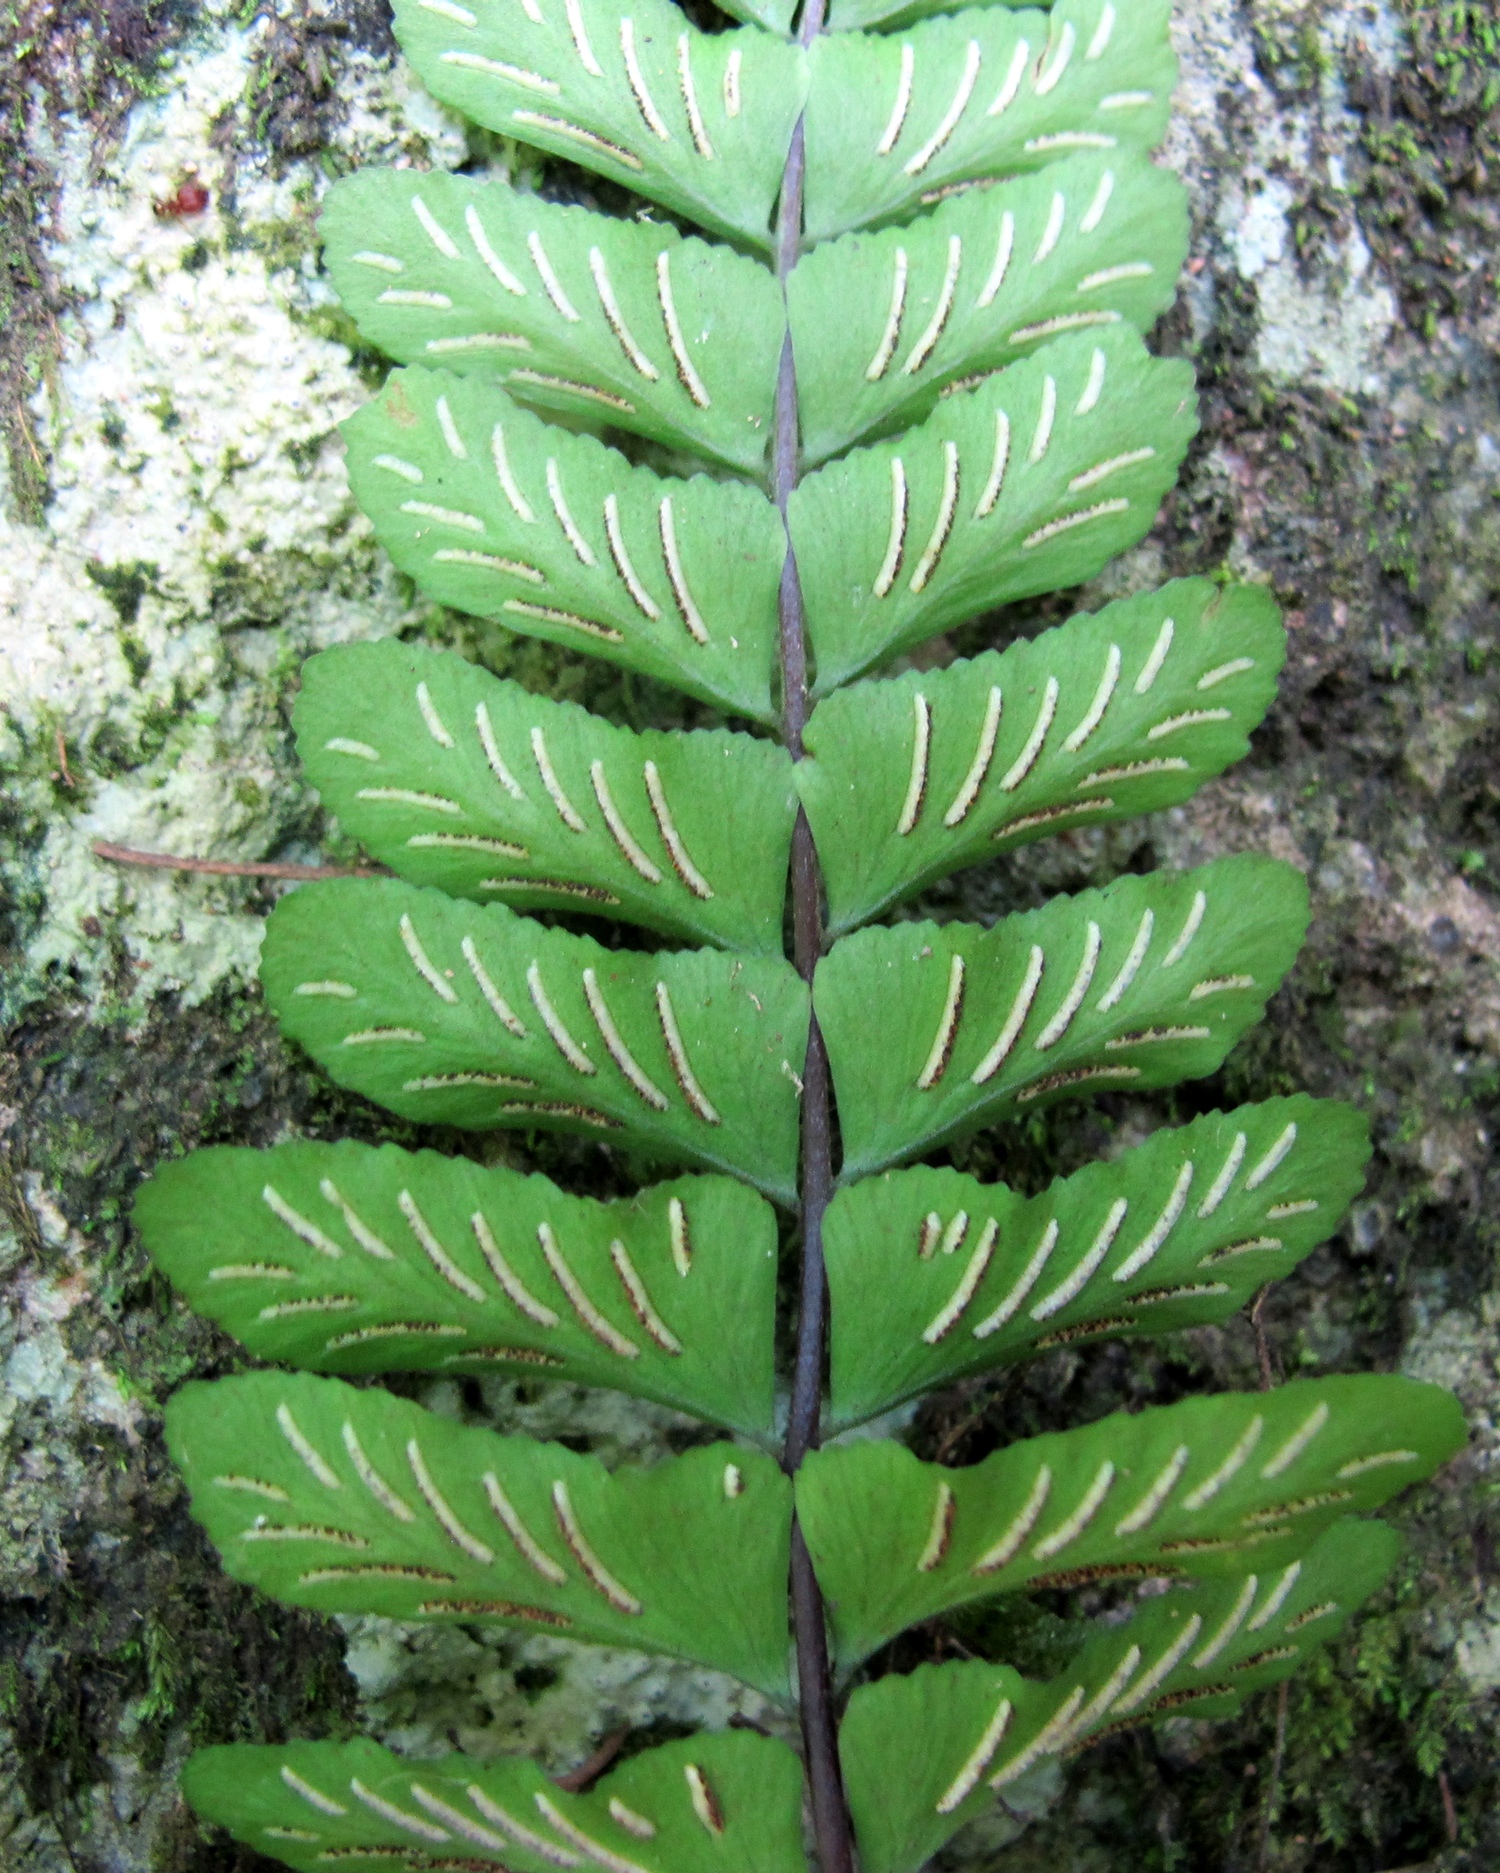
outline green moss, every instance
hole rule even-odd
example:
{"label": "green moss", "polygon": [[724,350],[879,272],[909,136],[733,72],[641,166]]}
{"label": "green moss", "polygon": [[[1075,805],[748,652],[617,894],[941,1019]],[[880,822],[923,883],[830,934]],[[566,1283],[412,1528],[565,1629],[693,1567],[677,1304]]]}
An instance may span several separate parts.
{"label": "green moss", "polygon": [[1365,168],[1360,187],[1362,219],[1415,328],[1430,337],[1439,317],[1481,303],[1494,289],[1496,274],[1490,207],[1496,195],[1500,154],[1500,27],[1490,0],[1398,0],[1410,47],[1391,83],[1380,79],[1354,52],[1346,75],[1353,101],[1367,112],[1360,136]]}
{"label": "green moss", "polygon": [[292,306],[288,315],[298,327],[322,339],[345,346],[349,352],[351,364],[371,392],[381,386],[390,367],[390,361],[363,338],[352,320],[340,305],[329,305],[310,308]]}
{"label": "green moss", "polygon": [[136,623],[142,601],[147,595],[156,593],[161,568],[153,562],[135,561],[107,565],[97,560],[90,560],[85,568],[88,577],[106,596],[124,626],[131,626]]}

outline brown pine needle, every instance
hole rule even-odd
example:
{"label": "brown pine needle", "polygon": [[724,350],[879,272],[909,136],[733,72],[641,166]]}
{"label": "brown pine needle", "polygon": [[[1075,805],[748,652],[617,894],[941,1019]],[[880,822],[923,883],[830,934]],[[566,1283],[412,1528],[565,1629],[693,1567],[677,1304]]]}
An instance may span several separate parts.
{"label": "brown pine needle", "polygon": [[360,868],[311,866],[285,862],[240,862],[146,852],[97,840],[91,848],[97,857],[117,863],[147,868],[218,876],[263,878],[293,881],[306,881],[352,877],[378,877],[391,875],[385,867]]}

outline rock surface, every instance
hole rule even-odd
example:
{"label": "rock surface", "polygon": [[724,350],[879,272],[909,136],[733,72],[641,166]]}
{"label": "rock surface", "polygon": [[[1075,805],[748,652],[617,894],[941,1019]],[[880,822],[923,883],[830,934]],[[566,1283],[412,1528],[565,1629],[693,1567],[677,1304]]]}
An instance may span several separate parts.
{"label": "rock surface", "polygon": [[[301,659],[328,643],[423,629],[527,683],[629,720],[654,707],[604,672],[415,603],[350,501],[335,429],[377,375],[321,279],[313,222],[328,177],[363,163],[505,161],[428,99],[395,53],[376,0],[251,9],[223,0],[31,4],[7,16],[0,171],[15,179],[0,292],[0,401],[11,463],[0,525],[0,1011],[10,1026],[0,1072],[0,1862],[20,1873],[206,1873],[251,1862],[200,1832],[175,1795],[175,1768],[199,1741],[372,1730],[409,1752],[533,1750],[560,1771],[620,1724],[647,1731],[766,1715],[751,1696],[702,1672],[545,1641],[324,1622],[265,1604],[224,1579],[191,1522],[159,1442],[162,1400],[187,1375],[231,1369],[236,1350],[173,1300],[129,1232],[128,1198],[150,1166],[204,1141],[264,1144],[295,1135],[415,1136],[329,1087],[274,1034],[253,987],[261,920],[278,886],[104,864],[93,842],[235,860],[349,859],[294,764],[286,716]],[[1495,1564],[1496,1346],[1494,1112],[1500,1090],[1500,437],[1494,259],[1500,223],[1500,45],[1482,4],[1185,0],[1176,23],[1184,79],[1168,157],[1193,194],[1194,253],[1161,342],[1198,365],[1205,423],[1183,482],[1150,538],[1082,602],[1183,573],[1225,571],[1270,585],[1288,613],[1293,647],[1281,698],[1249,761],[1184,809],[1112,833],[1065,838],[938,893],[940,912],[985,916],[1133,869],[1259,848],[1299,864],[1313,884],[1314,938],[1269,1022],[1181,1111],[1300,1086],[1353,1099],[1371,1115],[1378,1150],[1366,1194],[1341,1234],[1268,1300],[1264,1321],[1283,1370],[1400,1369],[1456,1388],[1474,1423],[1472,1451],[1396,1511],[1412,1542],[1398,1582],[1283,1708],[1271,1697],[1216,1728],[1181,1720],[1106,1744],[1030,1807],[956,1843],[951,1864],[1030,1868],[1485,1869],[1500,1859],[1500,1577]],[[1239,1323],[1153,1346],[1054,1355],[1019,1382],[927,1406],[913,1428],[920,1447],[971,1458],[1016,1431],[1256,1378],[1254,1340]],[[666,1449],[679,1428],[664,1414],[555,1388],[412,1386],[433,1407],[547,1435],[565,1428],[616,1456]],[[1172,1115],[1119,1100],[973,1147],[974,1168],[1033,1184]],[[1045,1662],[1056,1624],[1043,1609],[998,1633],[1020,1662]],[[545,1167],[597,1165],[580,1147],[553,1145]]]}

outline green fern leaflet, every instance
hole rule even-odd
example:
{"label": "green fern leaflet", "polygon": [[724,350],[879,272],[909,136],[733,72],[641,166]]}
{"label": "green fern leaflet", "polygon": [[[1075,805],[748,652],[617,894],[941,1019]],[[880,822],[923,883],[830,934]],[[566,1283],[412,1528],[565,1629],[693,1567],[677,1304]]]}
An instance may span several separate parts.
{"label": "green fern leaflet", "polygon": [[[403,1146],[314,1137],[194,1153],[143,1188],[135,1215],[158,1268],[262,1368],[184,1387],[166,1408],[169,1448],[228,1575],[281,1602],[335,1616],[483,1627],[666,1658],[752,1686],[804,1748],[741,1732],[629,1740],[617,1767],[556,1782],[523,1757],[417,1759],[364,1740],[231,1742],[197,1751],[182,1778],[196,1813],[302,1873],[389,1865],[400,1873],[807,1873],[803,1798],[818,1873],[915,1873],[1033,1772],[1131,1724],[1228,1715],[1336,1638],[1392,1572],[1399,1539],[1366,1516],[1454,1456],[1466,1433],[1451,1395],[1394,1375],[1340,1375],[1135,1405],[953,1465],[853,1428],[1066,1346],[1095,1398],[1124,1398],[1095,1347],[1223,1323],[1332,1237],[1358,1193],[1371,1143],[1355,1109],[1285,1090],[1148,1130],[1151,1095],[1219,1072],[1295,968],[1310,903],[1300,871],[1258,851],[1127,875],[982,922],[940,914],[943,881],[1061,836],[1085,879],[1115,849],[1093,831],[1182,805],[1243,757],[1274,704],[1286,635],[1267,589],[1211,577],[1132,587],[1047,629],[1011,609],[993,646],[984,617],[1083,586],[1150,533],[1199,427],[1191,366],[1148,346],[1188,253],[1187,194],[1158,156],[1176,77],[1166,0],[1061,0],[1051,9],[909,0],[725,0],[720,31],[671,0],[393,0],[398,40],[427,91],[483,129],[469,173],[369,168],[328,189],[320,226],[330,280],[363,342],[394,368],[343,428],[352,491],[396,571],[510,674],[402,635],[310,658],[294,713],[299,753],[325,809],[388,876],[326,879],[289,892],[267,922],[260,981],[283,1031],[332,1081],[404,1125]],[[985,1652],[899,1671],[948,1617],[1005,1593],[1069,1594],[1113,1580],[1139,1593],[1128,1617],[1082,1610],[1064,1669],[1039,1682]],[[949,1150],[983,1129],[1104,1094],[1119,1148],[1034,1192],[968,1174]],[[575,1388],[603,1388],[681,1415],[654,1467],[517,1435],[506,1398],[523,1385],[565,1422]],[[365,1382],[387,1371],[512,1385],[459,1390],[471,1423]],[[607,684],[575,682],[574,657],[612,665]],[[994,873],[968,902],[1018,901]]]}

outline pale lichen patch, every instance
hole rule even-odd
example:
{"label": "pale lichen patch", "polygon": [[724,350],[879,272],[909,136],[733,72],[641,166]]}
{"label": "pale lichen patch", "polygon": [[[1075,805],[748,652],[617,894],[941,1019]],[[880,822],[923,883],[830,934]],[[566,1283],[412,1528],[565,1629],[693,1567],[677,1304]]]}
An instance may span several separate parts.
{"label": "pale lichen patch", "polygon": [[[33,403],[36,430],[49,441],[52,499],[38,527],[0,516],[0,765],[16,803],[21,835],[2,860],[6,881],[25,908],[23,969],[6,984],[15,1008],[56,984],[137,1004],[168,988],[189,1004],[253,974],[261,926],[243,886],[103,865],[92,842],[232,860],[285,856],[312,823],[311,803],[286,738],[279,705],[303,656],[330,643],[391,632],[405,615],[405,600],[350,497],[336,426],[367,394],[347,349],[315,329],[331,297],[315,271],[314,208],[325,178],[306,162],[275,177],[252,151],[227,166],[221,129],[226,117],[247,123],[247,91],[263,23],[247,28],[208,25],[157,96],[138,104],[99,167],[85,129],[72,129],[49,152],[61,182],[52,260],[75,305],[61,320],[61,360]],[[397,68],[360,53],[350,59],[344,141],[353,160],[461,160],[459,128]],[[209,191],[209,207],[184,219],[156,212],[189,173]],[[60,782],[59,736],[75,785]]]}

